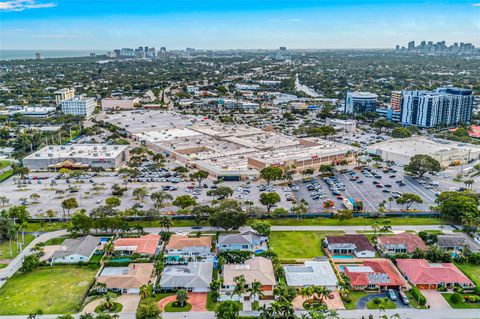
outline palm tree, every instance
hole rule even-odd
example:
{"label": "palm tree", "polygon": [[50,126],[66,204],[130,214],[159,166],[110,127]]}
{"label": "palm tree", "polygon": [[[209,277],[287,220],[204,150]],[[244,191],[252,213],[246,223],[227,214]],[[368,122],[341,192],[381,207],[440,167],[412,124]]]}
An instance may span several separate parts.
{"label": "palm tree", "polygon": [[389,198],[387,199],[389,203],[389,209],[391,212],[392,207],[392,203],[394,200],[394,198],[390,196],[391,197],[387,197]]}
{"label": "palm tree", "polygon": [[374,232],[374,236],[372,237],[376,238],[377,231],[379,230],[380,226],[378,223],[379,222],[376,222],[372,224],[371,227]]}
{"label": "palm tree", "polygon": [[151,296],[152,294],[152,290],[150,285],[145,284],[140,287],[140,295],[142,299],[145,299]]}
{"label": "palm tree", "polygon": [[267,307],[266,305],[262,305],[264,306],[259,307],[258,312],[259,310],[259,318],[262,319],[273,319],[274,317],[274,312],[272,307]]}
{"label": "palm tree", "polygon": [[105,252],[107,256],[107,257],[111,255],[114,251],[114,247],[113,240],[111,240],[105,244],[103,249]]}
{"label": "palm tree", "polygon": [[172,225],[173,226],[171,219],[165,216],[160,220],[160,224],[162,228],[162,232],[166,231],[167,233]]}
{"label": "palm tree", "polygon": [[176,300],[178,304],[182,307],[185,306],[186,303],[188,299],[188,293],[186,289],[179,289],[176,294]]}
{"label": "palm tree", "polygon": [[244,275],[241,275],[234,278],[233,279],[235,286],[232,296],[238,295],[239,298],[239,300],[246,291],[245,285],[247,284]]}
{"label": "palm tree", "polygon": [[262,284],[259,282],[255,280],[251,283],[251,287],[248,290],[249,293],[252,300],[255,301],[255,300],[257,296],[260,298],[264,296],[264,292],[262,290]]}
{"label": "palm tree", "polygon": [[317,298],[323,303],[325,298],[329,298],[328,297],[331,292],[331,291],[324,286],[316,286],[318,287],[314,287],[314,291]]}

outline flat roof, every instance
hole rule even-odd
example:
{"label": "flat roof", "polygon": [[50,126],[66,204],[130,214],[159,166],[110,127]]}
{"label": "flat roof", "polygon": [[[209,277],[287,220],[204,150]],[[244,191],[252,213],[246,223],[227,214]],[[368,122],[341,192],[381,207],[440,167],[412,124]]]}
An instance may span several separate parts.
{"label": "flat roof", "polygon": [[78,157],[87,158],[112,158],[117,156],[129,147],[126,145],[117,145],[95,144],[74,144],[72,145],[53,145],[47,146],[24,158],[25,159],[39,159],[62,158],[67,157],[80,158]]}

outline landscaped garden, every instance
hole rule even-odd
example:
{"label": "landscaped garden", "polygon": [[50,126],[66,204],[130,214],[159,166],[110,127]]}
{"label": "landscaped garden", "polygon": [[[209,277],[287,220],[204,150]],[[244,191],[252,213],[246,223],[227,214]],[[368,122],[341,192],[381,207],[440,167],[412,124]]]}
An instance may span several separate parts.
{"label": "landscaped garden", "polygon": [[367,293],[363,291],[350,291],[349,298],[350,296],[350,302],[345,302],[344,300],[344,305],[347,310],[352,310],[356,309],[356,304],[359,299],[367,295]]}
{"label": "landscaped garden", "polygon": [[90,287],[93,283],[95,274],[98,270],[87,267],[65,266],[55,266],[36,269],[29,273],[18,273],[8,280],[0,290],[0,315],[28,314],[40,310],[46,314],[51,314],[74,313],[79,311],[83,301]]}
{"label": "landscaped garden", "polygon": [[190,303],[185,303],[182,307],[177,301],[173,301],[164,306],[164,312],[187,312],[191,310],[192,306]]}
{"label": "landscaped garden", "polygon": [[301,231],[288,231],[282,232],[276,231],[271,233],[269,238],[270,246],[279,258],[299,258],[306,259],[324,255],[322,248],[322,241],[326,235],[339,235],[342,233],[336,232],[323,232]]}
{"label": "landscaped garden", "polygon": [[[12,241],[11,246],[12,250],[12,254],[10,254],[10,243],[8,240],[1,243],[0,244],[0,259],[11,259],[16,257],[19,253],[18,247],[17,246],[16,241]],[[23,249],[24,248],[31,242],[32,242],[35,237],[34,235],[26,234],[24,236],[25,241],[23,245]],[[20,242],[22,238],[20,234],[19,237]]]}
{"label": "landscaped garden", "polygon": [[396,304],[391,300],[387,297],[383,297],[385,298],[374,298],[367,303],[367,309],[396,309]]}
{"label": "landscaped garden", "polygon": [[442,293],[442,295],[451,307],[455,309],[480,309],[480,296],[478,296],[474,294],[452,293]]}

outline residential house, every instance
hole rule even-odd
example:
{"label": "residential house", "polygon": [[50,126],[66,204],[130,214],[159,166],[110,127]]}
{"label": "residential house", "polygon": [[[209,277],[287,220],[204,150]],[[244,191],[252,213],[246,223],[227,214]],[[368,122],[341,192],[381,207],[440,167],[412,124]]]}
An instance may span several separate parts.
{"label": "residential house", "polygon": [[267,237],[263,237],[255,231],[249,230],[243,232],[239,234],[224,234],[219,236],[217,243],[217,247],[218,251],[233,250],[239,250],[257,252],[268,250],[266,243],[268,239]]}
{"label": "residential house", "polygon": [[221,300],[239,300],[239,296],[232,296],[235,286],[235,278],[243,275],[246,281],[247,286],[251,287],[252,282],[256,281],[261,283],[263,293],[267,296],[273,296],[273,290],[277,284],[273,267],[271,260],[263,257],[254,257],[247,260],[242,264],[225,264],[223,268],[223,284],[221,290]]}
{"label": "residential house", "polygon": [[87,235],[89,236],[80,237],[73,239],[69,239],[65,240],[62,244],[57,246],[55,250],[50,250],[50,254],[44,258],[46,260],[51,263],[71,263],[88,262],[93,255],[98,246],[100,242],[98,237]]}
{"label": "residential house", "polygon": [[289,286],[298,288],[312,286],[324,286],[331,290],[335,290],[338,285],[338,281],[333,269],[327,258],[323,260],[309,261],[305,261],[303,265],[285,265],[284,267],[286,283]]}
{"label": "residential house", "polygon": [[213,268],[213,262],[191,262],[186,265],[176,265],[168,266],[163,270],[160,282],[160,288],[168,290],[175,290],[183,288],[193,292],[206,292],[210,291],[210,284],[212,280]]}
{"label": "residential house", "polygon": [[344,273],[349,279],[352,287],[357,290],[370,290],[377,289],[383,291],[389,289],[399,289],[407,287],[407,283],[389,259],[374,259],[370,260],[364,260],[361,264],[347,265],[339,265],[339,271]]}
{"label": "residential house", "polygon": [[407,280],[409,281],[420,289],[436,289],[440,286],[444,286],[447,288],[452,288],[455,286],[460,286],[466,288],[474,287],[474,285],[470,279],[464,274],[452,263],[431,263],[425,259],[397,259],[397,266]]}
{"label": "residential house", "polygon": [[333,255],[352,255],[358,258],[370,258],[375,257],[375,249],[366,236],[359,234],[347,234],[340,236],[326,236],[324,241],[325,245],[329,252]]}
{"label": "residential house", "polygon": [[132,263],[125,267],[105,267],[97,279],[97,282],[105,284],[106,289],[116,292],[138,294],[142,286],[149,283],[153,280],[152,275],[154,267],[153,263]]}
{"label": "residential house", "polygon": [[405,232],[387,236],[379,236],[377,239],[377,246],[383,253],[388,254],[408,253],[409,254],[413,253],[417,248],[421,250],[427,250],[428,247],[423,241],[420,237],[415,234]]}
{"label": "residential house", "polygon": [[195,258],[196,259],[201,258],[212,257],[212,236],[193,237],[189,237],[186,235],[172,235],[170,238],[168,243],[165,247],[165,255],[168,261],[177,261],[182,258],[187,259]]}
{"label": "residential house", "polygon": [[156,234],[149,234],[140,237],[130,238],[121,238],[114,241],[114,250],[116,254],[125,255],[131,255],[135,253],[146,256],[153,256],[157,254],[161,248],[161,237]]}
{"label": "residential house", "polygon": [[449,251],[457,252],[461,252],[467,247],[473,252],[480,252],[480,244],[471,238],[466,234],[460,234],[438,235],[436,245],[441,249]]}

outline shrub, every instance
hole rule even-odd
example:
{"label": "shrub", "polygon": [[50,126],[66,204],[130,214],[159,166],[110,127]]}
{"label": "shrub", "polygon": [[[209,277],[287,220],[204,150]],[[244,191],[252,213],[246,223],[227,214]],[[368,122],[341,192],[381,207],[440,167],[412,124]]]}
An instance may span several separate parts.
{"label": "shrub", "polygon": [[457,286],[456,285],[453,289],[454,292],[459,293],[463,293],[464,289],[461,287]]}
{"label": "shrub", "polygon": [[455,304],[462,302],[462,296],[458,293],[457,292],[453,293],[450,297],[450,301]]}
{"label": "shrub", "polygon": [[420,306],[422,306],[426,304],[426,298],[422,295],[420,291],[417,287],[413,287],[411,290],[411,292],[416,301],[417,299]]}
{"label": "shrub", "polygon": [[437,290],[441,292],[446,292],[447,290],[448,289],[444,286],[438,286]]}
{"label": "shrub", "polygon": [[376,305],[380,304],[382,302],[381,298],[377,298],[379,297],[375,298],[374,297],[373,301]]}
{"label": "shrub", "polygon": [[476,286],[478,287],[475,287],[474,292],[476,295],[480,296],[480,286]]}

